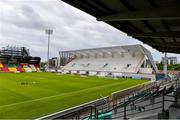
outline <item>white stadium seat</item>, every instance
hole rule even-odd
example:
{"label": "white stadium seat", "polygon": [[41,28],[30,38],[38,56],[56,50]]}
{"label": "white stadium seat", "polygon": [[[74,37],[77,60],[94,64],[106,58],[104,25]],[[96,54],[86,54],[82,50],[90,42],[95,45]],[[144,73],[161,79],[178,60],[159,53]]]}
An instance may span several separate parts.
{"label": "white stadium seat", "polygon": [[68,51],[69,54],[76,56],[74,59],[63,67],[62,66],[62,70],[69,71],[71,71],[71,73],[78,73],[77,71],[81,71],[79,73],[82,74],[87,74],[92,75],[107,76],[109,72],[113,74],[112,75],[122,76],[122,73],[130,73],[134,74],[141,73],[151,74],[152,72],[152,68],[145,69],[141,69],[141,67],[145,60],[149,60],[151,65],[153,69],[157,71],[157,68],[153,61],[153,59],[149,51],[142,46],[140,45],[130,45],[128,46],[122,46],[107,48],[88,49],[82,50]]}

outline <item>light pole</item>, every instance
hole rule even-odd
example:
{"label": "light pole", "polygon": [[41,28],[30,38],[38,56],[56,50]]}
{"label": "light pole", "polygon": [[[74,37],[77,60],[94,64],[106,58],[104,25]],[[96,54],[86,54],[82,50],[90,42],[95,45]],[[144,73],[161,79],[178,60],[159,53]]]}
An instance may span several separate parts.
{"label": "light pole", "polygon": [[53,34],[53,30],[51,29],[46,29],[45,32],[48,36],[48,45],[47,58],[47,68],[49,68],[49,52],[50,40],[50,35]]}
{"label": "light pole", "polygon": [[165,78],[166,80],[168,76],[167,69],[167,63],[168,65],[167,60],[167,52],[165,52],[164,61],[164,70]]}

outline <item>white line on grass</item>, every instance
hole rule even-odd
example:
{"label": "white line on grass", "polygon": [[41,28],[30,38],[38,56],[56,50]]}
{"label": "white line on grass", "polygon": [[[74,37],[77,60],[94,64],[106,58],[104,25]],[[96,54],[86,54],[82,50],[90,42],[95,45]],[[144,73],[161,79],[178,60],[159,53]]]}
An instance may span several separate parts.
{"label": "white line on grass", "polygon": [[[66,111],[71,110],[75,108],[79,107],[92,103],[101,99],[107,98],[109,96],[104,96],[103,98],[97,99],[86,103],[82,104],[69,108],[63,110],[50,114],[46,115],[36,119],[36,120],[40,120],[45,119],[48,117],[62,113]],[[125,90],[130,89],[134,87],[135,87],[145,84],[143,85],[151,83],[149,82],[144,82],[146,83],[142,83],[128,88],[123,89],[119,91],[116,91],[119,92],[121,92]],[[116,93],[116,92],[111,93],[113,94]]]}
{"label": "white line on grass", "polygon": [[[104,85],[102,86],[98,86],[94,87],[81,90],[77,91],[70,92],[66,93],[63,93],[51,96],[41,98],[37,99],[29,100],[21,102],[14,103],[12,104],[4,105],[0,106],[0,108],[8,107],[22,104],[26,103],[35,102],[33,101],[38,101],[42,100],[56,97],[61,96],[68,94],[75,93],[87,90],[97,88],[104,87]],[[118,84],[116,83],[112,84],[109,85],[111,85]],[[120,82],[123,83],[128,81],[122,81],[124,82]],[[108,84],[107,86],[109,86]],[[105,86],[106,86],[106,85],[105,84]]]}

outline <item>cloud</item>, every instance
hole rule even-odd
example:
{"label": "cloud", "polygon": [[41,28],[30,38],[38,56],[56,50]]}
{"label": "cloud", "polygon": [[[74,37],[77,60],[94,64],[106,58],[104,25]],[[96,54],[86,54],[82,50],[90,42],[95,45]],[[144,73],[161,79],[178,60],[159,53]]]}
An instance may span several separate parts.
{"label": "cloud", "polygon": [[[24,46],[30,48],[31,56],[40,56],[44,60],[46,60],[47,52],[47,36],[45,33],[45,29],[50,28],[54,30],[52,37],[51,35],[50,53],[50,57],[58,56],[58,52],[64,50],[80,49],[89,48],[102,47],[135,44],[142,44],[141,42],[128,36],[124,33],[102,22],[98,22],[95,18],[67,4],[59,0],[1,0],[0,3],[1,8],[0,9],[0,47],[8,45]],[[163,54],[146,45],[143,45],[151,51],[155,59],[156,60],[160,60]],[[175,54],[169,54],[169,56],[180,56]]]}

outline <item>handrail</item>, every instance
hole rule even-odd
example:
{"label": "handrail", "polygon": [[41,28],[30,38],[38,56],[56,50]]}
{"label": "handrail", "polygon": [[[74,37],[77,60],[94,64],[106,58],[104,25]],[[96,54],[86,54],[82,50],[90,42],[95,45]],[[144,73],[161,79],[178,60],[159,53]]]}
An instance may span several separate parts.
{"label": "handrail", "polygon": [[[136,101],[137,102],[136,104],[140,103],[138,101],[144,99],[149,96],[158,97],[162,97],[159,95],[166,95],[164,91],[163,93],[161,90],[164,90],[164,88],[162,89],[160,88],[160,92],[159,90],[158,94],[154,94],[156,90],[156,87],[155,87],[157,83],[155,82],[151,82],[153,83],[148,82],[148,83],[141,84],[130,88],[112,93],[112,96],[107,96],[102,99],[104,99],[108,100],[108,103],[97,104],[96,102],[88,105],[89,104],[80,105],[79,108],[81,109],[75,109],[78,107],[75,107],[73,108],[74,110],[70,112],[66,112],[68,111],[66,110],[59,112],[52,115],[62,114],[64,116],[72,114],[74,114],[79,118],[83,116],[85,116],[81,113],[80,113],[85,107],[82,106],[86,105],[86,107],[90,106],[92,110],[91,111],[87,111],[87,114],[91,114],[89,115],[92,116],[92,112],[93,110],[95,114],[94,115],[96,119],[97,117],[98,111],[109,112],[114,110],[115,111],[116,111],[121,108],[121,110],[124,106],[124,104],[125,102],[127,106],[131,103]],[[159,81],[158,84],[160,83],[160,85],[164,87],[172,85],[174,85],[176,82],[175,83],[174,80],[172,82],[166,81]],[[46,119],[50,117],[51,115],[48,116],[40,118],[38,119]],[[168,100],[163,99],[165,103],[166,102],[172,102],[174,101]],[[144,93],[142,92],[148,93],[146,94],[141,96],[140,94]],[[174,96],[167,95],[167,96],[172,97]],[[144,106],[150,106],[148,104]],[[125,112],[130,110],[127,109]],[[133,98],[133,97],[137,97],[138,98]],[[119,112],[114,112],[117,113],[121,113]],[[73,109],[71,108],[70,108],[69,110]],[[120,112],[123,113],[124,111]],[[128,114],[125,115],[128,116]],[[159,101],[158,103],[160,103]],[[61,113],[63,112],[63,114]]]}

